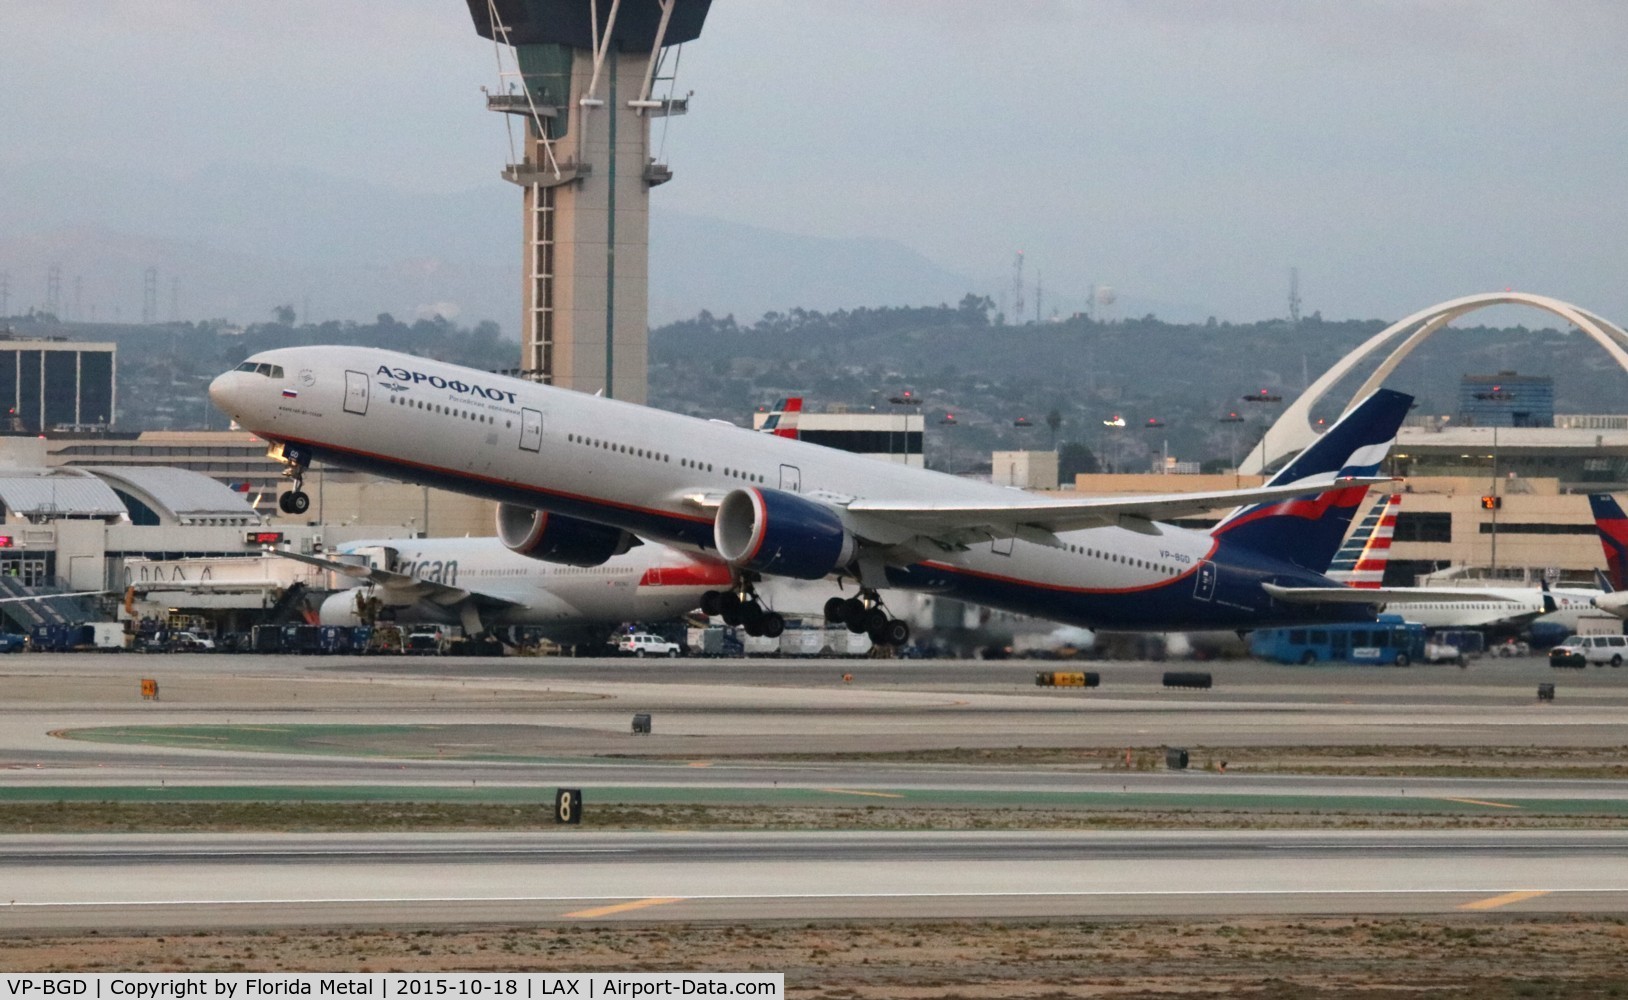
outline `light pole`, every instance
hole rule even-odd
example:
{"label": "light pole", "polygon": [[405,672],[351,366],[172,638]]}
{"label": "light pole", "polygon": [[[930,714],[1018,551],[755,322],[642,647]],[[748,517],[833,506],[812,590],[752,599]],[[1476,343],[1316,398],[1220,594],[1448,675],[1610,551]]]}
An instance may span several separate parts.
{"label": "light pole", "polygon": [[[1264,415],[1261,448],[1263,455],[1261,466],[1261,473],[1264,480],[1268,478],[1269,468],[1272,458],[1269,449],[1270,414],[1263,410]],[[1281,394],[1273,394],[1263,387],[1258,394],[1245,395],[1241,398],[1245,403],[1266,404],[1273,404],[1281,402],[1282,398]]]}

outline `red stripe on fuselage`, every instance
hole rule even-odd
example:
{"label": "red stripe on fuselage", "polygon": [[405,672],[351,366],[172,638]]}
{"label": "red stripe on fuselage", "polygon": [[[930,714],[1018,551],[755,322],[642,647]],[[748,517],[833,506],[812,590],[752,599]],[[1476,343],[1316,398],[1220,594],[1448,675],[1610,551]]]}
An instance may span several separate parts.
{"label": "red stripe on fuselage", "polygon": [[729,566],[723,563],[712,563],[693,562],[675,566],[653,567],[646,570],[638,583],[639,587],[683,587],[728,586],[733,583],[733,574]]}

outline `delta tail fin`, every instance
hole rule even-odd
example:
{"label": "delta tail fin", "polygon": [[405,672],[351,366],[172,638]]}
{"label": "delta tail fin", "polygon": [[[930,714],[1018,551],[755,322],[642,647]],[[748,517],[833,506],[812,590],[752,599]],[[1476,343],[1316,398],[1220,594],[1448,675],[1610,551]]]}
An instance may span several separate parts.
{"label": "delta tail fin", "polygon": [[1610,585],[1607,589],[1614,592],[1628,589],[1628,518],[1616,499],[1611,494],[1590,494],[1589,501],[1606,561],[1606,576]]}
{"label": "delta tail fin", "polygon": [[1347,586],[1359,589],[1376,589],[1381,586],[1388,561],[1401,494],[1377,494],[1372,506],[1338,550],[1326,575]]}
{"label": "delta tail fin", "polygon": [[[1221,544],[1240,547],[1320,573],[1327,572],[1369,487],[1362,485],[1335,489],[1276,502],[1248,505],[1233,511],[1210,532]],[[1330,476],[1375,477],[1413,401],[1413,396],[1381,388],[1362,401],[1268,481],[1270,486],[1289,485],[1315,477],[1325,479]]]}

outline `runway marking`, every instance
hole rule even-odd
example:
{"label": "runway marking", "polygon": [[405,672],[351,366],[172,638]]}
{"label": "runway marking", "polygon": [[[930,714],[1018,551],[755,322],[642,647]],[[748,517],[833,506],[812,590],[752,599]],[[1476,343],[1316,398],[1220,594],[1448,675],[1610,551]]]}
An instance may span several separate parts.
{"label": "runway marking", "polygon": [[617,904],[570,912],[562,915],[567,918],[594,918],[682,901],[686,897],[651,897]]}
{"label": "runway marking", "polygon": [[713,761],[690,761],[685,765],[692,768],[708,768],[713,765]]}
{"label": "runway marking", "polygon": [[1465,798],[1444,797],[1441,801],[1446,801],[1458,803],[1510,809],[1521,809],[1519,805],[1489,801]]}
{"label": "runway marking", "polygon": [[1549,890],[1523,890],[1510,892],[1500,895],[1460,905],[1456,909],[1463,910],[1489,910],[1530,899],[1547,895]]}
{"label": "runway marking", "polygon": [[825,793],[890,798],[904,798],[904,794],[833,788],[821,788],[817,790]]}

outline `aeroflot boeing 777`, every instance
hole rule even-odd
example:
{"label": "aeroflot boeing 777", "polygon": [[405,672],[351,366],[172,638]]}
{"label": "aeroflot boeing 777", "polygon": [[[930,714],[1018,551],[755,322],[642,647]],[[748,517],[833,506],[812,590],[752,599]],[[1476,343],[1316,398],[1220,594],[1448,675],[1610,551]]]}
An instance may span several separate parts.
{"label": "aeroflot boeing 777", "polygon": [[[1279,601],[1266,588],[1337,588],[1325,572],[1412,399],[1387,389],[1374,392],[1262,488],[1203,493],[1101,498],[1049,498],[865,458],[813,444],[377,349],[332,346],[277,349],[258,354],[212,382],[213,404],[269,443],[296,486],[281,501],[286,512],[303,513],[302,475],[312,459],[497,500],[499,536],[511,549],[545,561],[594,566],[631,545],[635,535],[717,554],[735,568],[735,585],[707,596],[702,608],[731,615],[750,630],[774,635],[783,623],[759,604],[753,584],[764,576],[853,581],[858,595],[827,601],[827,616],[890,644],[906,641],[909,628],[884,610],[881,592],[888,588],[923,590],[1075,625],[1121,629],[1242,629],[1306,622],[1369,620],[1373,610],[1360,604]],[[1159,522],[1242,503],[1208,533]]]}

